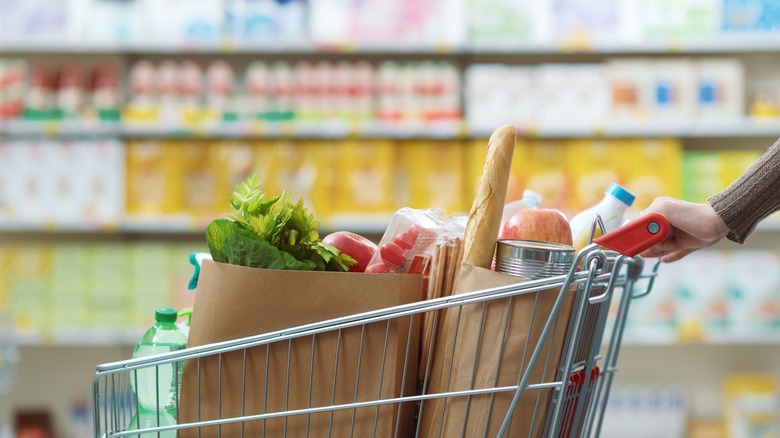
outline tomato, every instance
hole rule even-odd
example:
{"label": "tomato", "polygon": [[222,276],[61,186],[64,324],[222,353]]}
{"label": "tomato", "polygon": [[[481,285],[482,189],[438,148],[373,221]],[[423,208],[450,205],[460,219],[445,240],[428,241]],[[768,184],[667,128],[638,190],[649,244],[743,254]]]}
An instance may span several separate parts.
{"label": "tomato", "polygon": [[393,242],[389,242],[380,249],[380,254],[384,262],[392,266],[400,267],[404,265],[405,261],[404,252],[403,248],[397,244]]}
{"label": "tomato", "polygon": [[399,234],[395,237],[394,242],[399,246],[404,249],[411,249],[414,245],[416,241],[416,236],[411,234],[410,232],[404,232]]}

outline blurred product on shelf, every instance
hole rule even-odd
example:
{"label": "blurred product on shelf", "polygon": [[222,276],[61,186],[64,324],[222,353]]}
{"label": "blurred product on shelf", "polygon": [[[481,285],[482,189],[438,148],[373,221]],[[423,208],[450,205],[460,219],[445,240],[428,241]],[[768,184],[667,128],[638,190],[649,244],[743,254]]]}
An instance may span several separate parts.
{"label": "blurred product on shelf", "polygon": [[0,120],[11,120],[16,119],[35,122],[46,121],[64,121],[69,120],[95,122],[111,122],[118,121],[121,98],[119,68],[115,61],[106,61],[91,63],[76,61],[69,61],[57,64],[38,61],[29,63],[22,59],[0,59]]}
{"label": "blurred product on shelf", "polygon": [[762,151],[752,150],[724,150],[715,151],[707,150],[703,151],[699,150],[684,151],[682,167],[682,198],[691,202],[702,203],[707,202],[707,197],[724,189],[735,180],[753,164],[761,155]]}
{"label": "blurred product on shelf", "polygon": [[399,169],[403,170],[397,183],[402,185],[396,196],[403,198],[395,200],[397,205],[403,205],[418,209],[431,208],[439,208],[449,212],[466,212],[471,206],[466,202],[467,198],[464,194],[465,179],[463,170],[466,166],[460,142],[446,141],[411,141],[398,144],[400,155]]}
{"label": "blurred product on shelf", "polygon": [[[462,134],[462,120],[470,133],[477,135],[490,131],[497,124],[509,122],[528,135],[562,132],[564,136],[608,133],[612,136],[638,129],[671,129],[683,132],[745,122],[747,113],[755,120],[777,117],[780,112],[776,83],[767,80],[746,91],[743,62],[735,58],[611,58],[604,63],[514,65],[474,63],[466,67],[463,79],[454,61],[296,61],[254,61],[243,67],[225,58],[202,62],[184,59],[139,60],[128,67],[127,77],[121,77],[117,60],[50,62],[17,58],[0,59],[0,120],[15,122],[40,122],[36,132],[55,134],[52,122],[76,122],[89,126],[113,127],[116,134],[161,133],[187,135],[222,132],[230,136],[263,136],[269,134],[288,136],[344,137],[355,134],[407,136],[417,134],[452,138]],[[125,132],[119,130],[120,111]]]}
{"label": "blurred product on shelf", "polygon": [[[295,198],[302,198],[331,231],[345,226],[340,221],[371,216],[386,221],[399,207],[441,208],[449,212],[465,212],[471,203],[484,159],[484,141],[377,139],[323,140],[132,140],[125,144],[116,140],[24,140],[0,141],[0,228],[18,230],[147,230],[200,231],[215,216],[226,214],[225,194],[256,170],[267,190],[274,192],[290,191]],[[700,203],[705,195],[719,191],[754,162],[761,152],[752,150],[684,151],[679,139],[520,140],[516,144],[508,190],[508,201],[520,199],[526,189],[539,193],[544,200],[541,207],[558,209],[569,217],[599,202],[612,181],[620,184],[636,195],[636,201],[625,217],[631,219],[659,196],[668,196]],[[363,232],[381,231],[364,224]]]}
{"label": "blurred product on shelf", "polygon": [[605,438],[653,438],[657,437],[672,438],[682,438],[687,437],[688,416],[688,403],[685,393],[678,386],[658,384],[637,383],[633,384],[616,385],[611,388],[600,437]]}
{"label": "blurred product on shelf", "polygon": [[723,383],[724,413],[725,436],[741,438],[756,438],[776,436],[780,435],[780,391],[776,376],[769,374],[728,374]]}
{"label": "blurred product on shelf", "polygon": [[[377,66],[364,62],[267,62],[254,61],[244,70],[242,86],[237,82],[231,66],[223,61],[214,61],[206,69],[206,84],[204,88],[199,66],[187,61],[178,65],[169,60],[156,65],[144,60],[133,65],[130,72],[131,84],[126,117],[127,124],[152,124],[171,129],[193,127],[239,120],[247,122],[295,122],[293,129],[305,133],[322,133],[322,129],[332,125],[344,133],[354,131],[356,125],[377,124],[410,129],[442,121],[453,123],[460,120],[460,80],[455,64],[448,62],[383,62]],[[177,82],[177,71],[184,75],[185,80]],[[263,129],[250,123],[246,129]]]}
{"label": "blurred product on shelf", "polygon": [[315,44],[327,47],[349,47],[353,46],[368,47],[374,46],[407,48],[428,47],[456,47],[463,44],[465,36],[465,0],[407,0],[391,2],[380,0],[308,0],[310,38]]}
{"label": "blurred product on shelf", "polygon": [[4,14],[0,19],[0,44],[63,46],[68,43],[82,46],[190,48],[204,47],[230,49],[237,46],[282,47],[298,44],[345,50],[355,47],[452,49],[472,45],[511,48],[524,44],[547,44],[567,50],[588,50],[595,46],[614,47],[617,40],[629,43],[660,41],[678,44],[686,39],[739,36],[758,37],[780,30],[776,5],[770,0],[662,0],[627,2],[592,0],[586,3],[569,0],[523,1],[489,0],[425,0],[386,2],[379,0],[174,0],[163,2],[148,0],[73,0],[69,2],[54,0],[2,0]]}
{"label": "blurred product on shelf", "polygon": [[20,117],[24,113],[25,99],[24,100],[27,78],[27,65],[23,60],[17,59],[0,59],[0,120]]}
{"label": "blurred product on shelf", "polygon": [[0,225],[14,229],[114,229],[119,226],[124,216],[125,149],[121,143],[113,140],[64,141],[42,140],[17,140],[8,142],[0,141]]}
{"label": "blurred product on shelf", "polygon": [[654,0],[639,2],[640,7],[636,14],[641,36],[649,38],[654,38],[670,36],[700,36],[715,35],[720,32],[723,21],[723,6],[724,0]]}
{"label": "blurred product on shelf", "polygon": [[653,287],[653,293],[633,302],[628,319],[625,338],[629,342],[664,344],[679,342],[745,343],[780,342],[780,254],[772,251],[758,250],[744,250],[722,251],[706,250],[689,256],[675,264],[664,265]]}
{"label": "blurred product on shelf", "polygon": [[546,26],[545,2],[533,0],[467,0],[467,40],[478,47],[504,47],[511,48],[519,43],[532,41],[536,42],[545,40]]}
{"label": "blurred product on shelf", "polygon": [[0,311],[9,315],[21,341],[90,344],[113,343],[135,344],[144,328],[152,325],[155,319],[148,309],[162,306],[191,307],[194,296],[185,289],[193,270],[187,259],[190,253],[205,250],[205,244],[158,242],[131,243],[109,242],[95,243],[80,242],[72,243],[0,244]]}
{"label": "blurred product on shelf", "polygon": [[497,64],[474,64],[466,67],[464,96],[465,119],[469,130],[479,132],[489,129],[497,123],[510,123],[530,132],[560,129],[585,131],[637,126],[682,126],[692,121],[707,123],[739,120],[745,116],[744,69],[740,60],[732,58],[661,59],[640,58],[615,58],[604,63],[584,64],[543,64],[536,66],[516,66]]}
{"label": "blurred product on shelf", "polygon": [[772,0],[724,0],[723,19],[723,28],[725,32],[755,32],[776,31],[780,30],[780,15],[777,3]]}
{"label": "blurred product on shelf", "polygon": [[237,42],[256,43],[302,42],[307,34],[306,23],[307,5],[305,0],[224,0],[225,19],[224,26],[224,35]]}

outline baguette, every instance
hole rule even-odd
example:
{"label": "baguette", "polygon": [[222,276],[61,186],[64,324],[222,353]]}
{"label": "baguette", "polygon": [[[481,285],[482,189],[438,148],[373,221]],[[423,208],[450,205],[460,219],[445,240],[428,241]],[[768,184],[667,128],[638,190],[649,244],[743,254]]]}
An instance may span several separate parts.
{"label": "baguette", "polygon": [[464,253],[463,262],[478,267],[489,269],[492,263],[496,241],[498,237],[504,205],[506,201],[507,187],[515,144],[516,130],[512,125],[504,125],[495,130],[489,139],[487,152],[477,193],[470,211],[465,232]]}

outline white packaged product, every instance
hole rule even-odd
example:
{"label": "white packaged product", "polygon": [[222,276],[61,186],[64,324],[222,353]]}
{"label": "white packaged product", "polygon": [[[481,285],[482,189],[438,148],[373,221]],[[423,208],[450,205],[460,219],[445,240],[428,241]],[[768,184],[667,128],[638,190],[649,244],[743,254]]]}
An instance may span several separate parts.
{"label": "white packaged product", "polygon": [[650,83],[651,89],[650,110],[651,116],[655,122],[663,124],[682,125],[691,120],[695,112],[696,92],[696,70],[694,61],[687,59],[667,58],[669,59],[654,60],[650,66],[651,70]]}
{"label": "white packaged product", "polygon": [[697,118],[718,122],[738,120],[745,115],[745,72],[741,61],[736,58],[705,58],[697,60],[697,85],[696,114]]}
{"label": "white packaged product", "polygon": [[764,250],[739,250],[733,252],[728,266],[730,289],[728,304],[728,310],[729,332],[738,335],[756,336],[764,333],[776,331],[780,324],[780,258],[777,253]]}
{"label": "white packaged product", "polygon": [[549,29],[549,23],[551,16],[549,12],[549,0],[468,0],[468,44],[489,48],[504,47],[511,48],[519,44],[540,43]]}

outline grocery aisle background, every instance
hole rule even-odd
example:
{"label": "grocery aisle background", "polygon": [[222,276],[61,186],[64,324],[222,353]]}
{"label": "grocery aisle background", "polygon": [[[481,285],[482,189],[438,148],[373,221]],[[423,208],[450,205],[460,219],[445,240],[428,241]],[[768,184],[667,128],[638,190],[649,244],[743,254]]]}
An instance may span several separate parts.
{"label": "grocery aisle background", "polygon": [[[268,192],[303,197],[322,221],[323,232],[347,229],[379,240],[394,211],[405,206],[467,212],[479,177],[487,135],[500,124],[513,123],[519,130],[509,194],[516,200],[526,187],[543,195],[543,207],[560,209],[570,217],[599,200],[610,182],[617,181],[637,195],[633,217],[660,194],[702,203],[745,170],[780,134],[780,8],[771,0],[424,0],[388,2],[379,0],[0,0],[0,314],[12,329],[19,348],[2,343],[9,330],[0,324],[0,437],[11,435],[17,413],[48,410],[57,437],[82,437],[88,430],[90,380],[95,364],[126,359],[159,305],[188,306],[189,252],[205,250],[204,225],[225,212],[226,198],[235,184],[257,170]],[[780,220],[776,215],[764,222],[743,247],[726,242],[664,267],[652,294],[631,309],[606,436],[689,436],[751,420],[757,432],[765,419],[754,412],[780,412]]]}

